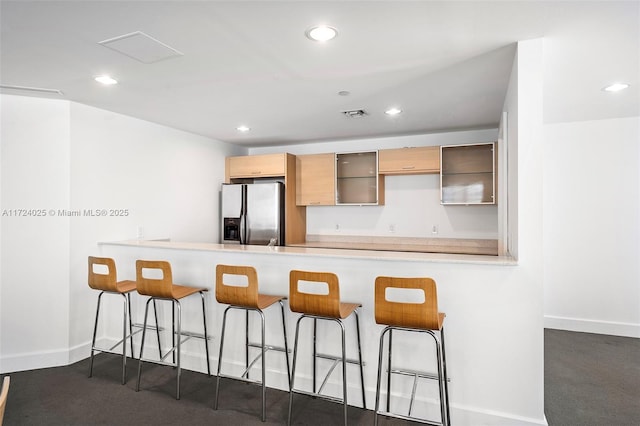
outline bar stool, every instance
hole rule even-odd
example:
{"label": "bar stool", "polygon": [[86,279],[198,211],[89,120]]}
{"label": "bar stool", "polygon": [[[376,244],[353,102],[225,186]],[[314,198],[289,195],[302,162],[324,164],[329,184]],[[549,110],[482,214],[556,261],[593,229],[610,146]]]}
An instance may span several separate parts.
{"label": "bar stool", "polygon": [[[375,281],[375,319],[378,324],[387,325],[381,333],[380,339],[374,425],[378,425],[378,414],[424,423],[450,425],[449,403],[443,321],[446,314],[438,312],[436,283],[432,278],[415,278],[377,277]],[[425,333],[431,336],[435,341],[438,375],[413,371],[393,370],[391,362],[392,348],[392,330],[415,333]],[[415,396],[416,387],[418,377],[438,380],[441,417],[441,424],[419,418],[411,417],[411,411]],[[406,416],[390,413],[391,377],[392,373],[412,375],[414,380],[408,415]],[[383,364],[383,351],[384,337],[388,332],[387,407],[386,411],[379,410]],[[424,298],[424,302],[404,302],[392,301],[388,299],[387,289],[393,289],[398,294],[422,291]],[[439,331],[440,338],[437,337],[435,331]]]}
{"label": "bar stool", "polygon": [[[136,260],[136,286],[139,294],[150,296],[146,304],[137,378],[136,391],[140,389],[141,371],[143,361],[172,366],[177,368],[177,376],[176,399],[180,399],[181,355],[181,344],[191,338],[200,338],[204,339],[208,375],[211,376],[210,367],[205,302],[205,293],[208,288],[178,285],[173,283],[171,267],[169,262],[163,261]],[[143,358],[143,352],[147,326],[149,303],[155,300],[172,302],[172,347],[163,357],[160,353],[160,361]],[[203,323],[204,335],[181,331],[181,305],[180,300],[196,293],[200,294],[202,302]],[[162,278],[149,278],[144,275],[144,270],[155,271],[162,274]],[[174,361],[170,363],[164,361],[171,353]],[[175,312],[177,306],[177,324]],[[181,340],[184,335],[185,340]]]}
{"label": "bar stool", "polygon": [[[262,392],[262,409],[261,420],[266,422],[266,391],[265,378],[266,374],[265,361],[265,352],[272,349],[283,350],[286,361],[288,383],[290,379],[290,372],[284,308],[283,300],[287,300],[285,296],[276,296],[260,294],[258,290],[257,271],[251,266],[235,266],[218,264],[216,268],[216,298],[219,303],[230,305],[224,311],[220,341],[214,409],[218,409],[219,386],[221,377],[243,380],[250,382],[256,382],[249,379],[249,370],[261,358],[262,376],[261,380]],[[221,371],[227,314],[230,309],[244,310],[246,314],[245,335],[245,357],[246,369],[240,377],[222,375]],[[265,318],[263,310],[277,303],[280,304],[281,309],[284,344],[284,349],[265,345]],[[261,322],[261,344],[249,343],[249,311],[257,312],[260,316]],[[245,286],[225,284],[225,278],[232,278],[239,277],[248,284]],[[249,347],[256,347],[261,349],[260,353],[249,363]]]}
{"label": "bar stool", "polygon": [[0,426],[2,426],[8,395],[10,384],[10,376],[5,376],[3,379],[2,386],[0,392]]}
{"label": "bar stool", "polygon": [[[117,277],[115,261],[110,258],[96,257],[88,256],[88,283],[89,287],[95,290],[99,290],[95,320],[92,340],[90,362],[89,377],[92,377],[93,364],[96,351],[101,352],[117,354],[114,350],[118,345],[122,344],[122,384],[124,385],[126,381],[126,340],[130,339],[131,356],[134,357],[133,342],[133,329],[131,317],[131,302],[130,293],[136,290],[136,281],[117,281]],[[100,348],[96,347],[96,339],[102,295],[105,293],[122,296],[123,300],[123,314],[122,337],[115,345],[108,349]],[[99,269],[106,269],[106,273],[99,272]],[[129,331],[127,335],[127,324],[128,323]]]}
{"label": "bar stool", "polygon": [[[363,367],[358,314],[358,309],[362,304],[340,302],[338,275],[326,272],[315,272],[292,270],[290,274],[290,294],[289,301],[291,310],[302,314],[296,324],[292,372],[291,377],[289,407],[287,424],[291,424],[293,397],[294,393],[302,394],[326,399],[343,403],[344,417],[344,423],[347,424],[347,390],[346,367],[347,363],[359,364],[363,406],[366,410]],[[313,318],[313,392],[309,392],[298,389],[294,386],[300,322],[305,318]],[[341,357],[317,353],[316,340],[317,320],[335,321],[340,327],[342,332],[342,352]],[[359,361],[347,359],[346,351],[345,327],[342,321],[353,313],[355,315],[358,351]],[[321,394],[323,388],[338,362],[342,362],[343,388],[343,399],[337,398]],[[334,361],[320,387],[317,391],[316,382],[317,358],[329,359]],[[323,283],[323,287],[329,291],[322,294],[311,293],[302,291],[299,286],[300,282],[315,283]]]}

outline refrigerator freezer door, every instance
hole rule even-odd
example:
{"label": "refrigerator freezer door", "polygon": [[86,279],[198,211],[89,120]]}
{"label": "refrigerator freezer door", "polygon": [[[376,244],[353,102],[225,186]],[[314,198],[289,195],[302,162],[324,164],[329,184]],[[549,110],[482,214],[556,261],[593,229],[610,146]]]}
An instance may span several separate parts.
{"label": "refrigerator freezer door", "polygon": [[244,217],[245,184],[223,184],[221,191],[221,216],[222,216],[220,233],[221,237],[221,243],[244,243],[245,238]]}
{"label": "refrigerator freezer door", "polygon": [[283,184],[279,183],[261,183],[257,184],[247,185],[246,204],[246,244],[267,245],[275,238],[274,245],[280,245],[284,243],[283,238],[283,211],[284,207],[283,188]]}
{"label": "refrigerator freezer door", "polygon": [[243,192],[245,185],[241,184],[222,184],[222,218],[240,218],[243,213],[242,209],[243,207]]}

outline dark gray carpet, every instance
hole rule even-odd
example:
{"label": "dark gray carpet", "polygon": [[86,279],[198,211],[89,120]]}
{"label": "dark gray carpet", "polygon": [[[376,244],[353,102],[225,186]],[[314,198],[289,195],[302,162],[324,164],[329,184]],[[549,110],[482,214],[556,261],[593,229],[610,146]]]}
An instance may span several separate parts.
{"label": "dark gray carpet", "polygon": [[[127,384],[120,385],[120,357],[103,353],[96,358],[93,378],[87,378],[89,361],[85,360],[69,366],[12,373],[10,391],[4,421],[5,426],[28,425],[254,425],[287,423],[288,393],[276,390],[267,389],[267,423],[260,422],[260,386],[224,379],[221,383],[221,394],[218,411],[213,411],[215,377],[183,370],[181,400],[175,400],[175,370],[168,367],[145,364],[140,392],[135,392],[137,361],[128,362]],[[545,413],[550,426],[640,426],[640,339],[553,330],[545,330]],[[293,413],[294,425],[342,425],[342,411],[340,405],[296,394]],[[373,425],[373,412],[349,407],[349,424]],[[411,423],[395,419],[381,418],[380,425],[406,425]]]}
{"label": "dark gray carpet", "polygon": [[640,425],[640,339],[546,329],[545,334],[545,412],[549,426],[635,426]]}
{"label": "dark gray carpet", "polygon": [[[127,383],[121,386],[121,358],[110,354],[101,354],[96,357],[92,378],[87,378],[89,359],[68,366],[11,373],[11,384],[3,426],[24,425],[248,425],[279,425],[286,424],[288,409],[288,393],[267,388],[267,419],[266,423],[260,422],[261,404],[261,391],[258,385],[222,378],[218,411],[213,411],[215,377],[208,377],[204,374],[183,370],[181,382],[181,400],[175,400],[176,382],[175,370],[170,367],[144,364],[140,391],[135,393],[137,360],[129,360],[127,364]],[[294,395],[293,425],[339,425],[343,423],[342,406],[328,401],[301,395]],[[373,425],[373,412],[349,406],[349,424],[360,425]],[[400,420],[380,417],[380,425],[407,425],[413,423]]]}

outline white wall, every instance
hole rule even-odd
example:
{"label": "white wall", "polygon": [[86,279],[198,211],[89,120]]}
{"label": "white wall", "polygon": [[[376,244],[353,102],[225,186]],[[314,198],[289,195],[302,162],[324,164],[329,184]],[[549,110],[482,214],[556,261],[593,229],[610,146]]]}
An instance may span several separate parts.
{"label": "white wall", "polygon": [[544,299],[545,327],[627,336],[640,337],[640,171],[640,117],[545,125],[544,186],[544,208],[545,274]]}
{"label": "white wall", "polygon": [[[498,239],[498,225],[497,206],[444,206],[440,204],[440,183],[438,174],[425,175],[385,176],[385,206],[307,206],[307,233],[315,235],[367,235],[401,237],[485,238],[490,239]],[[423,146],[430,146],[492,142],[497,140],[497,129],[482,130],[350,140],[348,146],[350,151],[356,151]],[[250,149],[251,154],[279,152],[288,152],[296,155],[333,152],[345,152],[344,142],[326,142]],[[433,225],[439,230],[436,235],[432,234]]]}
{"label": "white wall", "polygon": [[1,215],[1,256],[2,272],[0,284],[0,372],[17,370],[23,364],[39,366],[66,364],[67,360],[69,311],[69,261],[70,243],[69,239],[70,219],[56,216],[55,210],[69,206],[69,124],[70,112],[69,103],[55,100],[26,98],[13,96],[1,96],[1,161],[2,189],[0,195]]}
{"label": "white wall", "polygon": [[[63,364],[87,357],[97,294],[88,288],[86,280],[87,256],[97,253],[97,242],[136,238],[139,225],[145,237],[167,237],[179,240],[216,242],[218,238],[218,192],[224,177],[224,156],[246,154],[244,149],[148,122],[66,101],[2,95],[2,209],[35,208],[54,209],[55,215],[42,218],[24,218],[2,217],[2,290],[0,372]],[[132,279],[134,265],[118,265],[119,276]],[[58,214],[59,209],[81,211],[81,217],[65,217]],[[105,318],[120,315],[120,305],[112,303]],[[107,216],[83,216],[85,210],[106,210]],[[111,216],[111,210],[123,210],[124,216]]]}

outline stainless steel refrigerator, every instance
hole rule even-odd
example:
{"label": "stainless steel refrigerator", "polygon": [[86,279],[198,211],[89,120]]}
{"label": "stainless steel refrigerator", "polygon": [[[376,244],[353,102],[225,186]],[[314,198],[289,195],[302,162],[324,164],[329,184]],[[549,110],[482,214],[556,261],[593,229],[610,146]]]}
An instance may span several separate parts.
{"label": "stainless steel refrigerator", "polygon": [[221,243],[226,244],[279,245],[284,245],[284,184],[280,182],[271,182],[267,183],[239,184],[223,184],[221,191]]}

